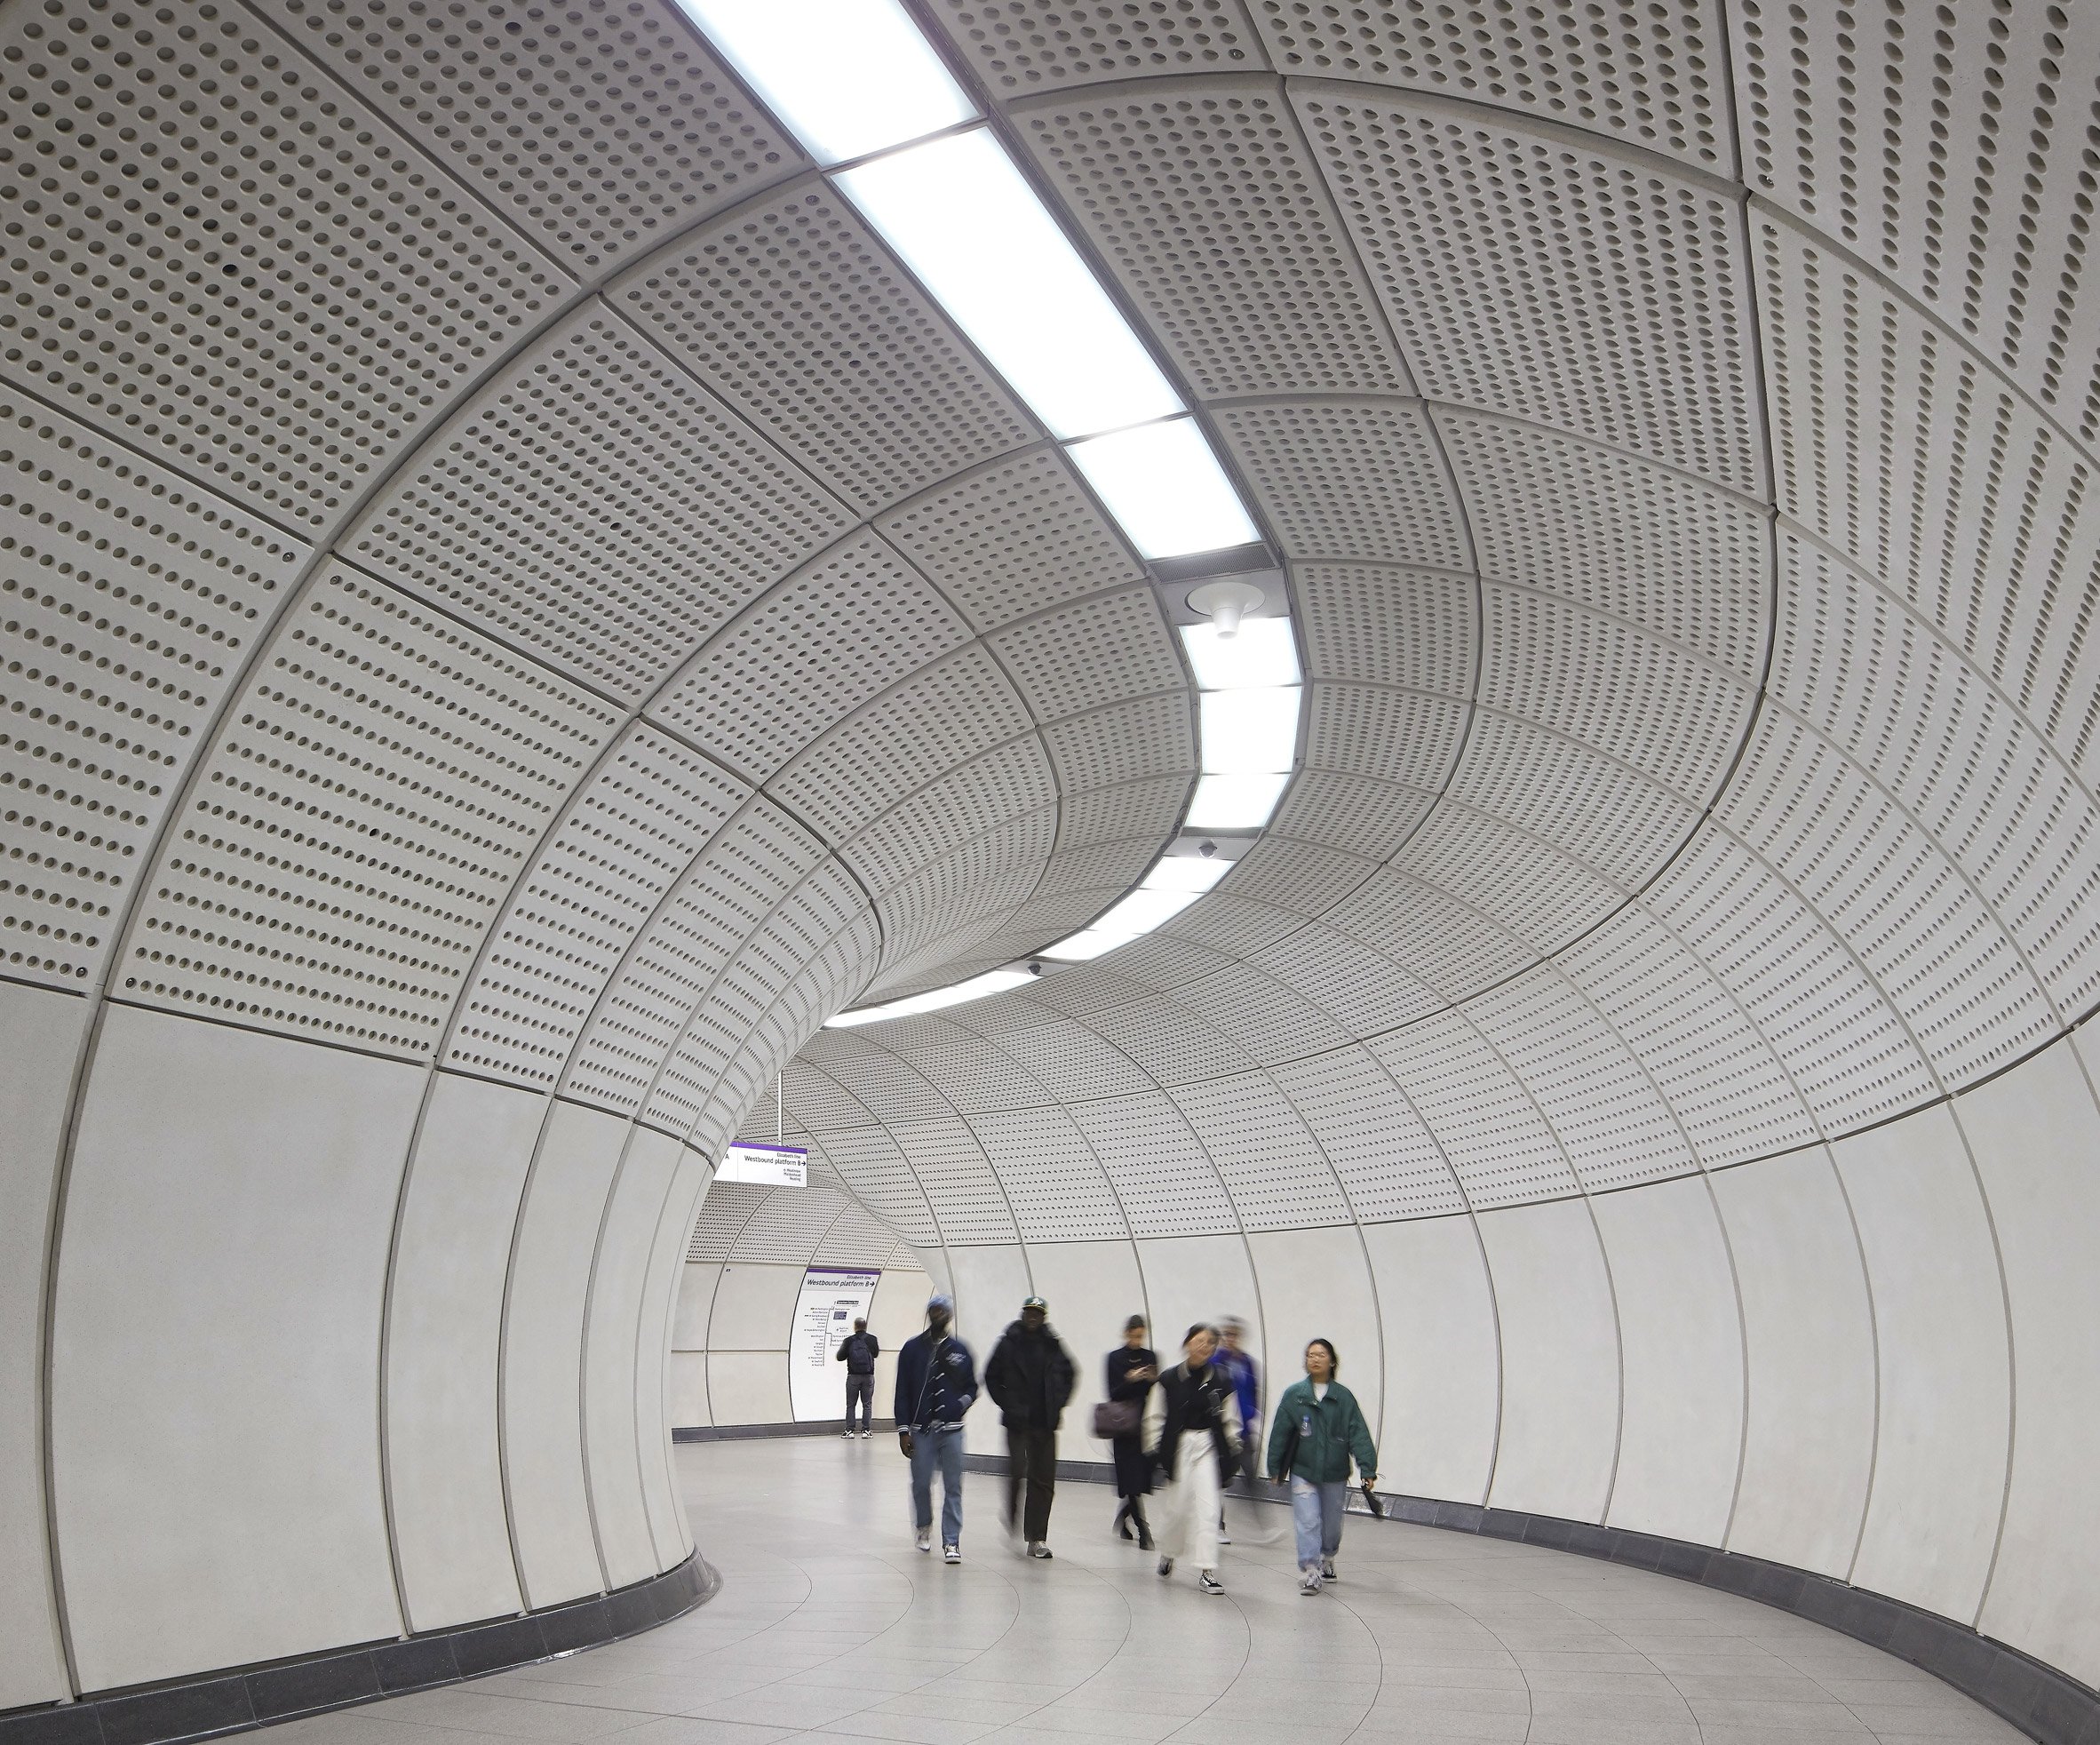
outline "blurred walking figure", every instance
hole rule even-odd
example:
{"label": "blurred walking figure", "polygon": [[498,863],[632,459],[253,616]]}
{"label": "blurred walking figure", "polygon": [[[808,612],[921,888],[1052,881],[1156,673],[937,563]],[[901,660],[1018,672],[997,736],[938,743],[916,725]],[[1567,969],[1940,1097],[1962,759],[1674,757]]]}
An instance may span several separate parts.
{"label": "blurred walking figure", "polygon": [[951,1332],[953,1302],[945,1293],[936,1293],[927,1301],[927,1329],[907,1341],[900,1351],[894,1407],[902,1450],[911,1462],[911,1495],[918,1550],[930,1552],[933,1520],[932,1479],[937,1467],[943,1487],[942,1538],[945,1562],[959,1564],[963,1478],[963,1417],[977,1396],[978,1385],[974,1359],[968,1347]]}
{"label": "blurred walking figure", "polygon": [[1121,1502],[1112,1529],[1126,1541],[1132,1537],[1131,1526],[1134,1521],[1140,1549],[1152,1550],[1153,1539],[1142,1502],[1151,1489],[1152,1463],[1142,1444],[1144,1407],[1158,1374],[1157,1356],[1147,1343],[1148,1326],[1142,1315],[1133,1315],[1126,1324],[1124,1344],[1110,1352],[1106,1359],[1106,1402],[1096,1413],[1096,1433],[1107,1433],[1110,1441],[1116,1486]]}
{"label": "blurred walking figure", "polygon": [[855,1318],[852,1333],[840,1342],[834,1359],[847,1364],[845,1437],[854,1436],[853,1420],[856,1398],[862,1414],[859,1435],[864,1438],[871,1434],[872,1393],[876,1357],[880,1353],[877,1337],[868,1332],[865,1318]]}
{"label": "blurred walking figure", "polygon": [[1198,1589],[1213,1595],[1226,1591],[1217,1578],[1222,1486],[1229,1480],[1241,1457],[1242,1432],[1235,1392],[1212,1360],[1219,1343],[1215,1328],[1197,1323],[1184,1336],[1182,1362],[1166,1371],[1149,1395],[1144,1417],[1144,1445],[1164,1485],[1153,1513],[1161,1577],[1170,1576],[1177,1559],[1191,1560],[1198,1566]]}
{"label": "blurred walking figure", "polygon": [[1024,1300],[1020,1315],[1003,1333],[985,1368],[985,1390],[1000,1408],[1007,1435],[1009,1470],[1005,1517],[1010,1532],[1020,1519],[1030,1558],[1050,1558],[1046,1539],[1055,1478],[1055,1435],[1077,1377],[1071,1358],[1048,1323],[1046,1300],[1032,1295]]}
{"label": "blurred walking figure", "polygon": [[[1227,1316],[1220,1324],[1221,1348],[1213,1360],[1233,1390],[1248,1446],[1242,1476],[1244,1486],[1251,1493],[1261,1420],[1259,1370],[1253,1357],[1242,1348],[1245,1325],[1237,1316]],[[1230,1543],[1221,1504],[1220,1532],[1221,1542]]]}
{"label": "blurred walking figure", "polygon": [[1289,1479],[1302,1595],[1317,1595],[1324,1582],[1337,1579],[1333,1560],[1340,1544],[1350,1462],[1354,1459],[1363,1486],[1367,1491],[1376,1483],[1376,1450],[1356,1399],[1336,1378],[1340,1363],[1332,1344],[1316,1338],[1305,1348],[1305,1379],[1293,1383],[1280,1398],[1269,1444],[1268,1464],[1271,1477]]}

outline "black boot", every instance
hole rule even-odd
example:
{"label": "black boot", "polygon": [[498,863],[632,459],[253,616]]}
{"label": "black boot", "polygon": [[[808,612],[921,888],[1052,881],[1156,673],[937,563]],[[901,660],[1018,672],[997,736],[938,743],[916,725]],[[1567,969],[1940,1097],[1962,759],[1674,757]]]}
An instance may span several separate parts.
{"label": "black boot", "polygon": [[1116,1516],[1112,1529],[1119,1537],[1126,1541],[1133,1537],[1128,1523],[1133,1512],[1132,1503],[1125,1499]]}
{"label": "black boot", "polygon": [[1141,1503],[1134,1499],[1131,1505],[1131,1511],[1138,1527],[1138,1542],[1141,1550],[1148,1551],[1153,1550],[1154,1541]]}

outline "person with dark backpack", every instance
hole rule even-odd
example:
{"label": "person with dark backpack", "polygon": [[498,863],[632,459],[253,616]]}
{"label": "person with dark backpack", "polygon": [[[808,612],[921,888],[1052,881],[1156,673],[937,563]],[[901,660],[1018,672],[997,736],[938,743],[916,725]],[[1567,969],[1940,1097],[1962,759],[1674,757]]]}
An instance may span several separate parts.
{"label": "person with dark backpack", "polygon": [[866,1438],[871,1434],[875,1359],[880,1354],[878,1338],[868,1331],[865,1318],[855,1318],[853,1333],[841,1341],[834,1359],[847,1365],[845,1437],[854,1436],[853,1419],[857,1399],[861,1415],[860,1437]]}
{"label": "person with dark backpack", "polygon": [[1049,1325],[1046,1300],[1031,1295],[1023,1302],[1019,1318],[1008,1326],[991,1354],[984,1373],[985,1390],[1000,1408],[1007,1434],[1009,1470],[1006,1511],[1009,1531],[1019,1522],[1030,1558],[1050,1558],[1046,1538],[1055,1478],[1055,1435],[1077,1378],[1072,1359]]}

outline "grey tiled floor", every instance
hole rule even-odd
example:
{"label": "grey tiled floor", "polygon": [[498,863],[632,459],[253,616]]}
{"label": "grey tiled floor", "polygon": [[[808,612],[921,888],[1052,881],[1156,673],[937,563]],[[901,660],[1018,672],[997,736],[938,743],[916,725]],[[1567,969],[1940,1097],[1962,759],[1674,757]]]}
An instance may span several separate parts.
{"label": "grey tiled floor", "polygon": [[[697,1542],[725,1578],[717,1598],[684,1618],[636,1639],[456,1686],[286,1725],[270,1745],[489,1745],[492,1738],[563,1745],[755,1745],[780,1739],[913,1741],[913,1745],[1448,1745],[1497,1741],[1519,1745],[1979,1745],[2023,1736],[1938,1681],[1861,1644],[1761,1606],[1666,1579],[1563,1554],[1352,1518],[1336,1586],[1313,1600],[1297,1595],[1287,1543],[1236,1543],[1226,1551],[1224,1598],[1156,1578],[1152,1559],[1107,1534],[1114,1499],[1099,1486],[1061,1487],[1053,1524],[1054,1562],[1030,1563],[998,1533],[996,1480],[971,1478],[960,1568],[915,1553],[905,1517],[904,1468],[892,1438],[682,1446],[676,1454]],[[1281,1510],[1248,1508],[1270,1531],[1283,1524]]]}

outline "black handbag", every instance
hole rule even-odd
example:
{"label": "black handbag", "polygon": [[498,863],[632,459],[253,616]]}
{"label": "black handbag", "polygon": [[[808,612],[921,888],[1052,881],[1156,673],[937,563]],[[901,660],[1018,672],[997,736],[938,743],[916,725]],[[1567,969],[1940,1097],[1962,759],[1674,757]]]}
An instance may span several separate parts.
{"label": "black handbag", "polygon": [[1096,1404],[1093,1412],[1093,1434],[1099,1438],[1110,1439],[1136,1433],[1140,1426],[1141,1414],[1139,1402],[1132,1400],[1106,1400]]}

